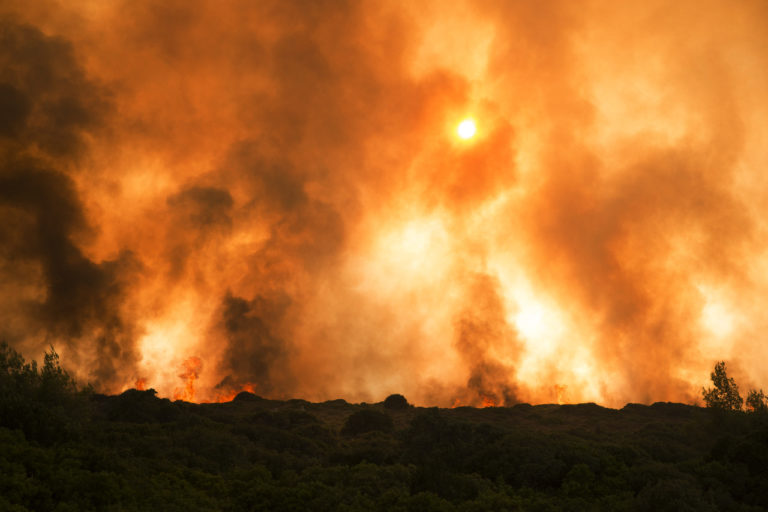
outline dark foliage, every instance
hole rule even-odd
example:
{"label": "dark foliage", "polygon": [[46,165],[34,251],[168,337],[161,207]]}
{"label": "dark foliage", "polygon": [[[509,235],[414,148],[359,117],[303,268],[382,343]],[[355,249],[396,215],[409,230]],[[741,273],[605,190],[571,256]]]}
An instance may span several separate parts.
{"label": "dark foliage", "polygon": [[389,415],[380,411],[368,409],[363,409],[352,414],[348,417],[341,431],[342,434],[348,436],[354,436],[376,431],[385,432],[391,432],[394,428],[393,421]]}
{"label": "dark foliage", "polygon": [[737,411],[742,409],[743,400],[739,393],[739,389],[733,378],[728,378],[726,370],[726,365],[724,361],[720,361],[715,366],[714,370],[711,374],[711,379],[715,387],[711,388],[702,389],[702,394],[707,407],[717,409],[728,411]]}
{"label": "dark foliage", "polygon": [[234,401],[258,402],[264,399],[254,394],[247,391],[243,391],[234,396]]}
{"label": "dark foliage", "polygon": [[754,512],[768,509],[768,415],[721,411],[716,416],[699,407],[665,403],[646,406],[631,403],[619,411],[588,404],[446,409],[349,404],[341,400],[315,404],[300,400],[276,401],[245,393],[225,404],[191,404],[158,398],[154,391],[129,390],[114,397],[78,390],[51,350],[42,367],[29,363],[6,345],[0,345],[0,511],[98,511],[291,511],[295,510],[394,511],[566,511],[575,510],[638,511],[720,511]]}
{"label": "dark foliage", "polygon": [[399,394],[393,394],[384,399],[383,405],[386,409],[395,410],[404,410],[408,408],[409,404],[407,400],[403,395]]}
{"label": "dark foliage", "polygon": [[141,391],[134,389],[128,389],[120,395],[107,398],[102,405],[101,411],[110,421],[118,421],[140,423],[170,422],[177,419],[181,413],[178,405],[174,404],[168,399],[161,399],[156,397],[156,391],[152,389]]}
{"label": "dark foliage", "polygon": [[746,401],[746,405],[748,410],[752,412],[763,413],[768,412],[768,397],[766,397],[762,389],[758,390],[754,390],[754,389],[749,391]]}
{"label": "dark foliage", "polygon": [[76,391],[75,382],[59,364],[59,357],[53,349],[45,354],[43,367],[39,369],[35,361],[28,363],[4,342],[0,346],[0,427],[22,430],[28,439],[44,444],[67,440],[76,437],[80,430],[77,424],[81,419],[83,401]]}

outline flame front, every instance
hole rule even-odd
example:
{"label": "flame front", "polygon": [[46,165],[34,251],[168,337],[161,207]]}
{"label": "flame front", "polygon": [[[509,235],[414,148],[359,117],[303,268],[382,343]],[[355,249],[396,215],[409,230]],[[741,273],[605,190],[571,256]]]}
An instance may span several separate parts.
{"label": "flame front", "polygon": [[555,385],[554,387],[555,389],[557,404],[561,405],[565,403],[565,393],[567,389],[567,385]]}
{"label": "flame front", "polygon": [[239,393],[244,392],[255,393],[256,389],[253,384],[245,384],[240,388],[236,390],[230,390],[224,393],[220,393],[215,396],[214,402],[220,403],[229,402],[233,400]]}
{"label": "flame front", "polygon": [[484,408],[491,407],[495,407],[499,405],[497,401],[494,397],[486,396],[481,396],[482,401],[482,405],[480,405]]}
{"label": "flame front", "polygon": [[182,371],[178,376],[179,378],[184,379],[185,383],[184,388],[175,388],[173,396],[174,400],[194,401],[195,396],[195,383],[199,377],[200,372],[202,369],[202,362],[200,358],[194,356],[185,360],[182,364]]}

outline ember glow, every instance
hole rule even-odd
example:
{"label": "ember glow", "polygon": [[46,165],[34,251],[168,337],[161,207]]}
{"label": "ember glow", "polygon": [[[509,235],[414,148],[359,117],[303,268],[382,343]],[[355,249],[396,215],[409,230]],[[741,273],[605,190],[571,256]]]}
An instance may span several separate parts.
{"label": "ember glow", "polygon": [[595,402],[616,407],[628,402],[695,401],[715,361],[727,359],[729,371],[745,387],[768,386],[768,345],[762,339],[768,320],[768,174],[768,10],[764,1],[618,1],[342,2],[242,1],[10,2],[0,6],[0,337],[34,359],[52,343],[80,380],[108,393],[146,385],[164,396],[197,401],[227,400],[246,389],[265,397],[375,401],[399,392],[418,405],[507,405],[517,402]]}

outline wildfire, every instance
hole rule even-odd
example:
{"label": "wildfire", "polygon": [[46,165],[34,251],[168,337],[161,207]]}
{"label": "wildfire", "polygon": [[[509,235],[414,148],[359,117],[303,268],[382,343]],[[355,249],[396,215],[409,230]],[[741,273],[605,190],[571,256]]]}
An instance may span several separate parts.
{"label": "wildfire", "polygon": [[193,355],[182,363],[182,371],[178,376],[183,379],[185,379],[185,388],[176,388],[174,391],[174,400],[178,400],[193,401],[195,393],[194,384],[197,379],[202,368],[202,362],[200,358]]}
{"label": "wildfire", "polygon": [[[245,390],[276,397],[362,401],[396,388],[417,404],[482,407],[592,401],[618,408],[628,402],[696,400],[714,360],[731,359],[748,382],[768,386],[768,345],[760,341],[768,298],[767,203],[764,199],[768,99],[759,70],[766,67],[764,2],[678,2],[657,21],[655,3],[569,3],[500,2],[494,10],[476,2],[335,2],[329,16],[267,2],[178,3],[180,16],[162,16],[141,2],[25,2],[0,2],[0,76],[14,108],[0,115],[0,244],[0,337],[27,351],[66,336],[66,359],[78,380],[90,380],[101,393],[155,388],[160,396],[178,400],[224,402]],[[278,56],[242,66],[253,47]],[[312,26],[312,33],[291,46],[297,27]]]}
{"label": "wildfire", "polygon": [[484,395],[480,398],[482,398],[482,407],[485,408],[490,407],[494,407],[498,406],[498,404],[494,397]]}
{"label": "wildfire", "polygon": [[556,384],[554,387],[555,392],[557,397],[557,404],[561,406],[564,402],[564,397],[567,387],[566,385],[562,385]]}
{"label": "wildfire", "polygon": [[214,401],[218,403],[230,402],[241,392],[246,391],[251,393],[255,393],[255,389],[254,385],[249,383],[250,384],[246,384],[239,389],[231,389],[224,393],[217,395]]}

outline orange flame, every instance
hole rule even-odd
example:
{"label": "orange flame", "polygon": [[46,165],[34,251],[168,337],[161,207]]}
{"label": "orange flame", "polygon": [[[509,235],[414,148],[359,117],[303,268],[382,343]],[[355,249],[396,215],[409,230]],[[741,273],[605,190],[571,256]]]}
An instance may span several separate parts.
{"label": "orange flame", "polygon": [[494,397],[483,395],[482,398],[482,406],[483,408],[492,407],[496,407],[498,404]]}
{"label": "orange flame", "polygon": [[146,390],[146,379],[142,378],[137,378],[135,382],[134,387],[136,390],[142,391]]}
{"label": "orange flame", "polygon": [[554,387],[555,392],[557,397],[557,404],[561,406],[564,402],[564,397],[567,386],[565,385],[556,384]]}
{"label": "orange flame", "polygon": [[229,402],[233,400],[240,392],[246,391],[251,393],[255,393],[255,388],[254,384],[248,383],[239,388],[231,388],[224,392],[219,394],[215,397],[213,401],[219,403]]}
{"label": "orange flame", "polygon": [[197,379],[202,368],[202,362],[200,358],[193,355],[182,363],[182,371],[178,376],[186,381],[183,389],[177,387],[174,391],[174,400],[178,400],[193,401],[195,393],[194,384]]}

